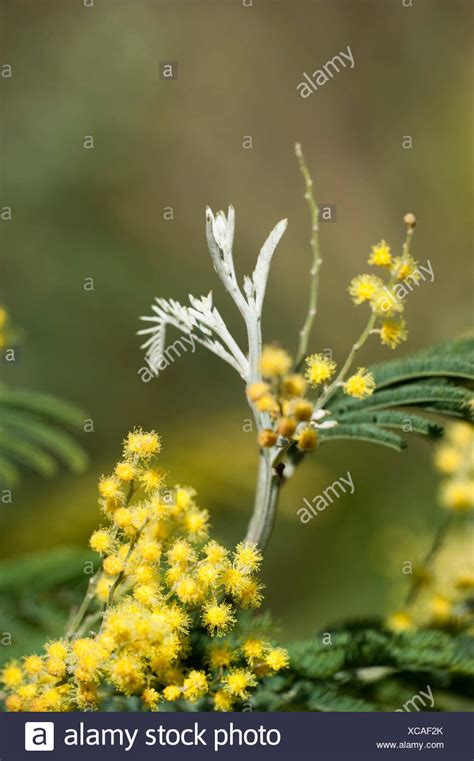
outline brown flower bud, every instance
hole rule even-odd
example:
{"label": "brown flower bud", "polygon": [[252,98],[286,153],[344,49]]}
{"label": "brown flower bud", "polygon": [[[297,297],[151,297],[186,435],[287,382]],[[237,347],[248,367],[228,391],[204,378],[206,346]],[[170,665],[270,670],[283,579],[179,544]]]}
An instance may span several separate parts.
{"label": "brown flower bud", "polygon": [[409,227],[414,227],[416,224],[416,218],[414,214],[412,213],[406,213],[404,217],[404,223]]}

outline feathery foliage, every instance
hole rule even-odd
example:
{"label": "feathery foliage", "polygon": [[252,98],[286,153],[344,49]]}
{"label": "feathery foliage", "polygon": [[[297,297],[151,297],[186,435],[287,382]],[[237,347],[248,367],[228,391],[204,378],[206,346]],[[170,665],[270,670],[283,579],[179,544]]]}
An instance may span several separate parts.
{"label": "feathery foliage", "polygon": [[364,399],[348,398],[340,391],[328,402],[327,407],[339,423],[338,427],[320,432],[321,443],[331,439],[357,439],[377,443],[401,450],[406,444],[403,438],[386,429],[394,428],[433,439],[442,436],[443,428],[440,424],[421,414],[414,414],[410,409],[415,408],[419,412],[463,418],[471,421],[473,415],[471,386],[474,379],[474,363],[473,359],[474,339],[466,338],[447,342],[404,358],[382,363],[370,368],[377,387],[373,394]]}
{"label": "feathery foliage", "polygon": [[11,637],[11,645],[0,648],[0,660],[23,655],[26,644],[32,651],[39,650],[45,639],[59,636],[64,629],[65,622],[72,606],[79,602],[84,592],[89,576],[85,575],[86,561],[92,566],[93,554],[72,548],[62,548],[56,550],[4,560],[0,563],[0,620],[8,624],[8,631]]}
{"label": "feathery foliage", "polygon": [[320,442],[323,443],[329,440],[348,439],[354,439],[383,445],[391,448],[400,451],[407,445],[401,437],[374,424],[363,423],[345,424],[343,423],[331,429],[321,431],[320,436]]}
{"label": "feathery foliage", "polygon": [[82,429],[85,416],[81,410],[69,403],[46,394],[22,390],[15,390],[4,385],[0,387],[0,483],[10,486],[17,482],[19,477],[19,466],[24,466],[46,477],[52,476],[58,471],[59,463],[63,463],[74,472],[78,473],[83,471],[87,463],[87,458],[84,451],[67,430],[67,426],[77,430]]}
{"label": "feathery foliage", "polygon": [[252,707],[258,710],[367,711],[392,711],[400,708],[429,683],[436,692],[435,710],[443,710],[443,701],[474,701],[474,641],[462,634],[453,634],[433,629],[395,634],[383,628],[380,623],[373,621],[368,628],[346,624],[345,628],[330,633],[331,641],[327,642],[328,633],[317,637],[313,640],[299,642],[290,647],[290,669],[283,674],[267,679],[259,688],[251,701]]}

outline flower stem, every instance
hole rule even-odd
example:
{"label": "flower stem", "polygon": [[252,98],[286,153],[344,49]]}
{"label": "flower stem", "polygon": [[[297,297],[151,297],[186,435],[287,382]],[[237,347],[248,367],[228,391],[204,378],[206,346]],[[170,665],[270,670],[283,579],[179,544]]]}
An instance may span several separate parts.
{"label": "flower stem", "polygon": [[376,312],[372,312],[366,326],[356,342],[354,343],[350,352],[343,366],[335,379],[323,392],[319,398],[316,405],[316,410],[321,409],[328,400],[340,386],[353,363],[357,353],[367,340],[374,326],[377,316]]}
{"label": "flower stem", "polygon": [[[76,634],[88,610],[89,606],[94,598],[98,582],[102,574],[102,567],[100,567],[89,581],[88,589],[78,610],[74,617],[73,617],[65,635],[68,639]],[[128,506],[134,493],[135,485],[133,480],[129,483],[129,487],[125,502],[125,506]],[[116,528],[113,535],[115,539],[118,532]]]}
{"label": "flower stem", "polygon": [[[431,546],[422,564],[422,569],[429,569],[432,565],[436,557],[443,546],[451,525],[452,523],[452,514],[447,514],[439,526],[435,535]],[[415,580],[412,584],[408,592],[405,603],[405,606],[409,606],[413,604],[417,598],[422,586],[419,580]]]}
{"label": "flower stem", "polygon": [[88,587],[87,591],[79,608],[72,620],[66,632],[66,638],[69,639],[74,635],[81,624],[90,604],[94,598],[97,585],[97,583],[102,573],[102,569],[100,568],[89,581]]}
{"label": "flower stem", "polygon": [[306,354],[310,335],[317,312],[318,306],[319,272],[322,261],[320,250],[319,235],[319,212],[313,190],[313,181],[306,164],[301,146],[298,142],[295,146],[295,151],[299,166],[305,182],[305,192],[304,196],[306,200],[310,211],[311,225],[311,235],[310,242],[312,254],[312,265],[310,271],[310,282],[308,311],[303,325],[299,334],[299,342],[295,364],[295,368],[298,369]]}
{"label": "flower stem", "polygon": [[276,473],[274,473],[271,460],[267,453],[261,452],[260,457],[254,511],[248,529],[246,539],[259,545],[261,549],[265,549],[272,532],[276,516],[279,495],[281,486],[283,482],[280,476]]}
{"label": "flower stem", "polygon": [[146,519],[141,528],[137,530],[137,532],[130,542],[130,544],[123,565],[123,570],[118,575],[111,587],[110,588],[106,608],[110,607],[112,605],[115,593],[117,589],[124,577],[128,562],[138,540],[147,524],[149,519]]}

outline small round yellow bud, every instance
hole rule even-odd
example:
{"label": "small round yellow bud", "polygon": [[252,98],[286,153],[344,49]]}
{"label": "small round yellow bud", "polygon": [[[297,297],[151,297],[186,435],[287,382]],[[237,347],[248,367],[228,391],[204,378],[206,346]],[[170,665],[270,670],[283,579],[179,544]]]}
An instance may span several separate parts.
{"label": "small round yellow bud", "polygon": [[166,701],[174,701],[180,698],[182,690],[183,689],[176,685],[169,685],[163,689],[163,695]]}
{"label": "small round yellow bud", "polygon": [[262,382],[257,382],[249,385],[246,392],[248,398],[250,402],[254,403],[270,390],[269,384]]}
{"label": "small round yellow bud", "polygon": [[120,527],[123,528],[127,527],[131,525],[133,519],[131,514],[127,508],[123,507],[118,509],[114,512],[113,519],[115,524]]}
{"label": "small round yellow bud", "polygon": [[111,538],[108,532],[100,529],[94,532],[91,536],[89,542],[91,549],[97,552],[101,553],[105,553],[110,551],[111,543]]}
{"label": "small round yellow bud", "polygon": [[316,446],[317,442],[317,434],[315,430],[310,427],[306,427],[297,435],[296,439],[299,451],[309,451],[313,450]]}
{"label": "small round yellow bud", "polygon": [[277,440],[277,433],[270,429],[265,429],[260,431],[258,435],[258,442],[261,448],[266,448],[271,447],[275,445]]}
{"label": "small round yellow bud", "polygon": [[115,469],[115,473],[119,479],[123,481],[128,482],[134,479],[136,475],[136,469],[132,463],[126,462],[120,462],[116,465]]}
{"label": "small round yellow bud", "polygon": [[119,557],[115,556],[109,556],[103,561],[103,565],[104,571],[108,574],[112,576],[118,575],[123,569],[123,562]]}
{"label": "small round yellow bud", "polygon": [[311,402],[302,398],[301,400],[296,401],[292,409],[295,419],[300,422],[309,420],[313,412],[313,406]]}
{"label": "small round yellow bud", "polygon": [[263,395],[254,403],[257,410],[261,412],[267,412],[271,414],[275,414],[279,411],[278,404],[274,396],[268,393]]}
{"label": "small round yellow bud", "polygon": [[289,397],[297,396],[298,397],[304,395],[306,390],[306,381],[303,375],[299,374],[294,374],[285,377],[282,382],[282,391],[284,396]]}
{"label": "small round yellow bud", "polygon": [[23,703],[21,699],[18,694],[14,694],[8,696],[5,701],[5,706],[9,712],[17,712],[21,711],[23,707]]}
{"label": "small round yellow bud", "polygon": [[292,437],[295,431],[296,427],[296,419],[289,417],[282,417],[278,423],[278,432],[282,437],[288,438]]}
{"label": "small round yellow bud", "polygon": [[399,632],[408,630],[413,628],[413,621],[410,615],[404,611],[397,611],[390,616],[387,621],[387,627],[393,631],[398,633]]}

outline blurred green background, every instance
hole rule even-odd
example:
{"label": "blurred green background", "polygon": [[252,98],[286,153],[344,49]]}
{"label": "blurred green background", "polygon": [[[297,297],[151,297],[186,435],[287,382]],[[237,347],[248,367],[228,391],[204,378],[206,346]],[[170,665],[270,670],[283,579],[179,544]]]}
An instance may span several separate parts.
{"label": "blurred green background", "polygon": [[[397,250],[403,239],[403,213],[413,210],[418,218],[413,254],[422,262],[431,259],[436,280],[417,289],[406,308],[411,337],[399,354],[464,333],[471,321],[472,112],[471,3],[454,0],[415,0],[413,7],[403,7],[401,0],[327,0],[320,2],[255,0],[247,9],[240,0],[190,1],[100,0],[86,8],[79,0],[2,0],[2,61],[13,65],[13,78],[0,80],[3,118],[1,206],[12,206],[13,222],[1,222],[1,300],[26,334],[16,366],[1,366],[2,381],[54,393],[80,405],[94,422],[94,432],[81,437],[92,463],[82,478],[66,474],[47,482],[31,475],[15,491],[12,505],[0,506],[0,552],[5,559],[65,546],[83,548],[98,519],[95,480],[118,460],[122,437],[135,425],[158,429],[165,441],[162,461],[172,481],[193,484],[211,515],[216,534],[230,544],[242,539],[250,515],[257,456],[254,434],[243,431],[249,412],[239,377],[204,348],[183,356],[152,382],[143,384],[137,371],[144,365],[136,332],[155,295],[185,299],[214,290],[216,304],[241,339],[245,338],[238,318],[214,275],[204,239],[204,208],[235,206],[237,217],[235,256],[240,274],[251,272],[261,243],[280,217],[291,221],[275,257],[264,313],[264,338],[293,350],[306,308],[309,265],[309,222],[293,145],[301,140],[320,202],[337,204],[337,223],[322,225],[323,267],[319,317],[310,350],[330,348],[340,363],[365,322],[365,310],[355,311],[345,290],[351,278],[365,269],[369,247],[383,237]],[[265,560],[266,601],[288,638],[310,635],[323,625],[347,616],[385,613],[400,602],[401,562],[422,554],[439,519],[430,446],[413,440],[402,456],[367,444],[331,444],[306,462],[282,496],[281,512]],[[306,526],[297,521],[296,509],[350,469],[356,489]],[[304,71],[313,71],[349,45],[356,63],[304,100],[295,91]],[[375,341],[364,349],[363,365],[395,356]],[[159,61],[177,61],[178,80],[164,81],[159,78]],[[94,150],[83,148],[85,135],[94,137]],[[402,149],[403,136],[412,136],[413,149]],[[174,209],[174,221],[163,219],[164,207]],[[94,291],[84,291],[84,279],[94,278]],[[244,136],[252,136],[253,149],[243,149]]]}

